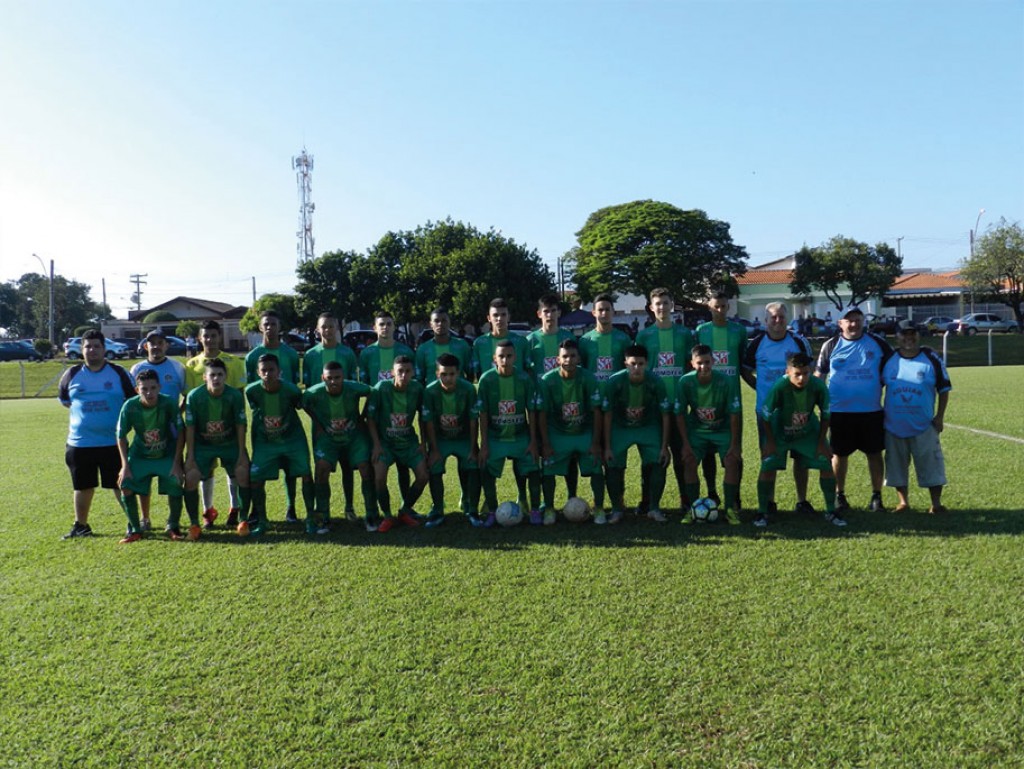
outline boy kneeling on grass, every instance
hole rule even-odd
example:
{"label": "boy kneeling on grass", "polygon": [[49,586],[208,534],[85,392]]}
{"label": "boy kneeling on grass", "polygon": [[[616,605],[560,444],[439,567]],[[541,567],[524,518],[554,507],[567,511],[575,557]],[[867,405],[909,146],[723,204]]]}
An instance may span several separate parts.
{"label": "boy kneeling on grass", "polygon": [[[767,513],[774,500],[776,473],[786,467],[788,453],[793,453],[794,461],[801,462],[806,468],[820,470],[820,486],[824,495],[826,510],[825,519],[837,526],[846,526],[846,521],[835,512],[836,482],[831,463],[832,451],[826,437],[830,419],[829,393],[824,381],[811,375],[811,359],[804,352],[793,352],[787,358],[786,374],[773,385],[764,402],[762,413],[765,425],[761,469],[757,484],[758,494],[758,514],[754,521],[755,526],[767,527]],[[820,413],[820,422],[814,411],[816,407]]]}
{"label": "boy kneeling on grass", "polygon": [[[149,495],[153,477],[158,478],[158,493],[168,497],[170,510],[166,531],[172,540],[184,539],[179,527],[183,497],[183,476],[182,455],[186,437],[177,403],[171,397],[160,394],[159,374],[150,369],[140,373],[136,380],[136,395],[125,402],[120,412],[117,430],[118,446],[121,462],[118,484],[122,491],[121,502],[128,520],[128,530],[121,544],[138,541],[142,536],[137,495]],[[188,499],[188,514],[191,522],[188,538],[194,541],[200,537],[198,494]],[[135,432],[129,447],[128,435]]]}

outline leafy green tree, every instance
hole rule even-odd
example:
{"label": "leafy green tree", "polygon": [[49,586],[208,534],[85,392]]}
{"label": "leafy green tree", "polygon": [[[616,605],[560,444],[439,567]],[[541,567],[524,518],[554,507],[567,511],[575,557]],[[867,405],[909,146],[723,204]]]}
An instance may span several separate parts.
{"label": "leafy green tree", "polygon": [[1019,223],[1010,224],[1003,217],[997,226],[990,227],[982,238],[976,243],[973,256],[962,261],[960,275],[975,292],[1011,307],[1019,327],[1024,327],[1024,250],[1024,230]]}
{"label": "leafy green tree", "polygon": [[858,304],[870,298],[883,296],[902,272],[902,260],[892,248],[883,242],[873,246],[838,235],[820,246],[812,248],[805,246],[795,254],[795,268],[790,288],[797,295],[806,296],[819,292],[825,295],[841,313],[848,306]]}
{"label": "leafy green tree", "polygon": [[11,336],[20,336],[20,328],[19,305],[21,298],[16,285],[9,281],[0,285],[0,328],[6,329]]}
{"label": "leafy green tree", "polygon": [[164,310],[158,310],[147,314],[142,321],[143,325],[159,324],[177,322],[178,318],[171,312]]}
{"label": "leafy green tree", "polygon": [[[76,327],[96,323],[104,307],[92,301],[88,285],[56,275],[53,282],[53,298],[54,334],[58,342],[64,336],[69,336]],[[26,273],[16,283],[17,293],[16,312],[19,335],[47,338],[49,334],[49,278],[37,273]]]}
{"label": "leafy green tree", "polygon": [[198,337],[200,329],[200,323],[194,320],[182,320],[177,325],[175,331],[175,335],[183,339],[187,339],[189,336]]}
{"label": "leafy green tree", "polygon": [[297,272],[298,283],[295,288],[295,309],[303,326],[313,327],[318,316],[323,312],[331,312],[344,323],[352,317],[352,308],[360,302],[354,293],[351,276],[354,265],[366,259],[355,252],[333,251],[299,265]]}
{"label": "leafy green tree", "polygon": [[646,295],[653,287],[664,286],[672,289],[676,296],[701,300],[713,291],[735,285],[733,277],[746,271],[747,250],[733,242],[728,222],[711,219],[702,210],[682,210],[668,203],[649,200],[641,200],[600,209],[591,214],[581,230],[576,233],[578,246],[563,257],[565,268],[572,274],[580,300],[588,302],[602,292]]}
{"label": "leafy green tree", "polygon": [[300,320],[296,310],[296,297],[290,294],[268,293],[256,300],[239,321],[239,328],[244,333],[254,333],[259,332],[259,318],[262,312],[269,310],[275,311],[280,316],[282,333],[300,325]]}

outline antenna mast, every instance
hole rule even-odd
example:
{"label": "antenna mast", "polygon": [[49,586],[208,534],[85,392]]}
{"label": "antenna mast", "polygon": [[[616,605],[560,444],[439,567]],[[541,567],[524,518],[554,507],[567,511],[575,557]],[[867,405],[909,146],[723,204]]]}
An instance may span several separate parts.
{"label": "antenna mast", "polygon": [[307,154],[305,146],[300,156],[292,158],[292,165],[296,173],[300,203],[299,222],[299,229],[297,233],[297,262],[301,264],[314,258],[314,240],[312,230],[312,215],[315,209],[315,205],[312,201],[311,186],[311,178],[314,161],[313,156]]}

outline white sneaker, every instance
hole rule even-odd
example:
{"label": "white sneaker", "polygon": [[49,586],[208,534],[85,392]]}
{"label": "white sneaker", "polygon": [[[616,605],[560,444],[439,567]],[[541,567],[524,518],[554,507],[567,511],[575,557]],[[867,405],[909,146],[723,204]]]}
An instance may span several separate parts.
{"label": "white sneaker", "polygon": [[647,517],[652,520],[659,523],[665,523],[667,519],[663,512],[658,509],[652,509],[647,513]]}
{"label": "white sneaker", "polygon": [[594,515],[594,523],[598,525],[603,525],[607,524],[607,519],[606,515],[602,510]]}
{"label": "white sneaker", "polygon": [[833,513],[826,513],[825,516],[826,520],[838,527],[846,527],[847,523],[841,515]]}
{"label": "white sneaker", "polygon": [[378,525],[371,523],[368,519],[365,522],[365,528],[367,532],[376,532],[378,529]]}

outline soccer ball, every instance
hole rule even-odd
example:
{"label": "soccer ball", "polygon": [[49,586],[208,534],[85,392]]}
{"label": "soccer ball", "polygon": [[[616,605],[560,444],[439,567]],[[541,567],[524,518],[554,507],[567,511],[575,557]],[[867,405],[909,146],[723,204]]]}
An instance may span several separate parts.
{"label": "soccer ball", "polygon": [[691,506],[691,510],[697,522],[713,522],[717,521],[719,514],[718,507],[714,500],[707,498],[698,498]]}
{"label": "soccer ball", "polygon": [[497,523],[504,527],[514,526],[520,523],[524,517],[521,508],[516,502],[507,501],[500,504],[495,511],[495,515]]}
{"label": "soccer ball", "polygon": [[566,502],[563,508],[562,513],[566,520],[575,523],[580,523],[586,521],[590,515],[590,509],[588,503],[584,500],[578,497],[571,497]]}

